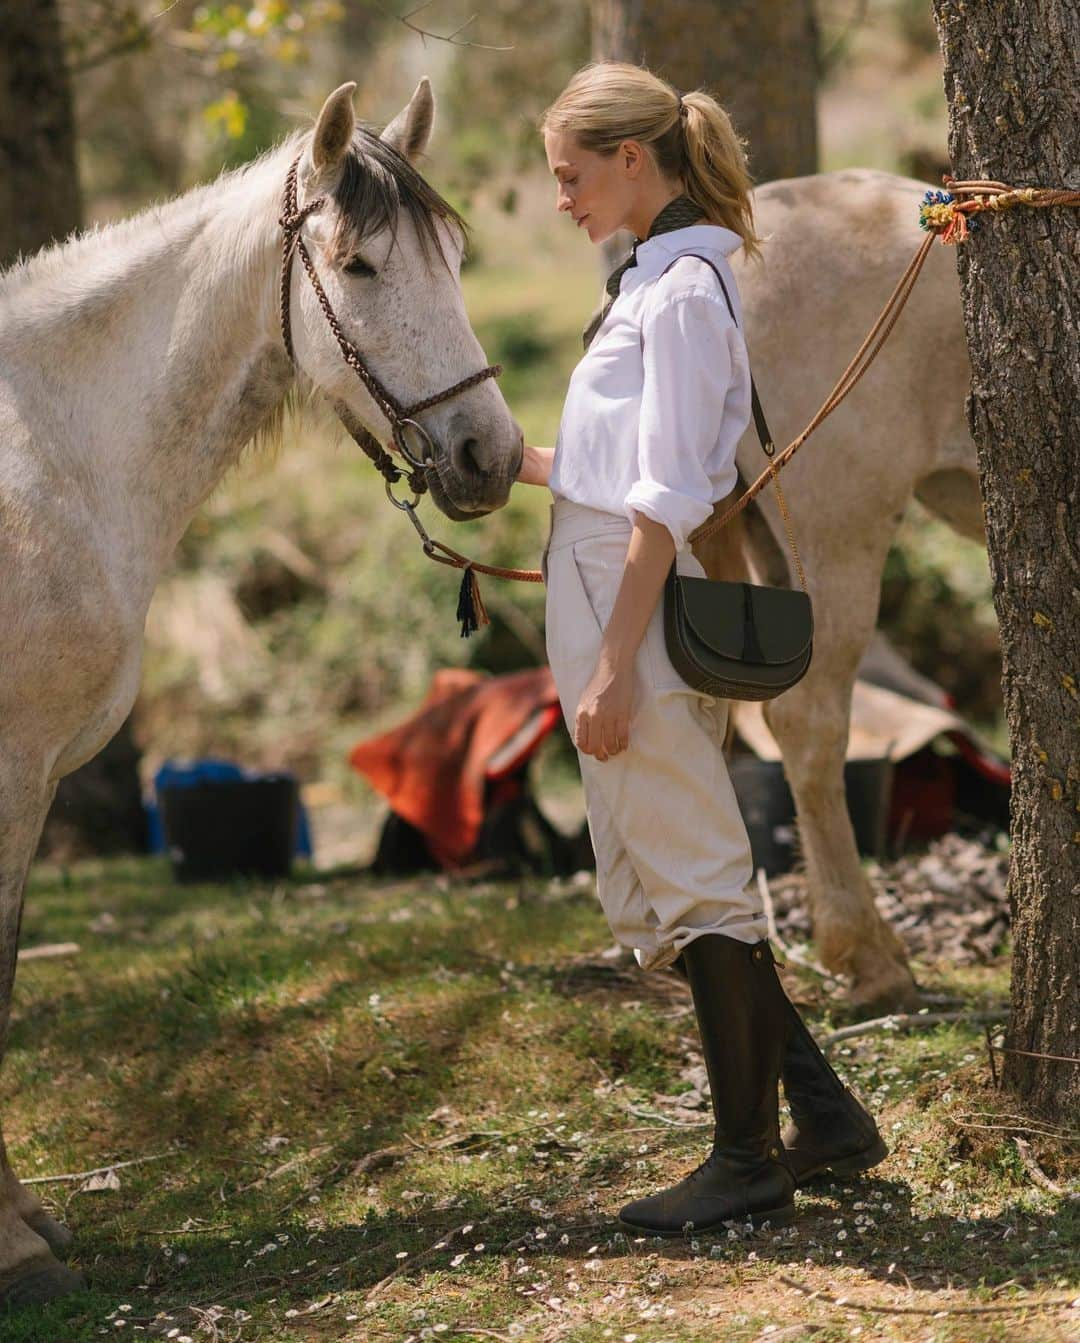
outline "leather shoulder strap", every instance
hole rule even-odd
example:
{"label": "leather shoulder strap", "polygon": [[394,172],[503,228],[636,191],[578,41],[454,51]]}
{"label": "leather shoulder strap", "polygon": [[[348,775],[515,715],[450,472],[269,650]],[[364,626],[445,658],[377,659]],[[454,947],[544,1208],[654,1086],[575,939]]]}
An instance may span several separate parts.
{"label": "leather shoulder strap", "polygon": [[[770,468],[787,536],[802,589],[807,590],[805,575],[794,538],[786,505],[776,469]],[[764,416],[753,378],[751,373],[752,410],[756,429],[763,451],[770,460],[776,450]],[[708,265],[720,283],[733,323],[738,324],[727,288],[722,276],[714,264],[705,257],[691,253],[684,253],[674,259],[662,273],[666,274],[683,256],[694,256]],[[689,536],[692,541],[700,530],[707,528],[708,524],[702,524],[702,528],[697,529]]]}
{"label": "leather shoulder strap", "polygon": [[[751,388],[752,410],[756,430],[763,450],[767,456],[771,457],[775,451],[775,446],[766,421],[752,373],[750,374]],[[701,260],[711,269],[719,282],[733,322],[738,327],[738,323],[727,287],[721,274],[715,265],[705,257],[692,253],[684,253],[674,259],[661,274],[666,274],[677,262],[688,256]]]}

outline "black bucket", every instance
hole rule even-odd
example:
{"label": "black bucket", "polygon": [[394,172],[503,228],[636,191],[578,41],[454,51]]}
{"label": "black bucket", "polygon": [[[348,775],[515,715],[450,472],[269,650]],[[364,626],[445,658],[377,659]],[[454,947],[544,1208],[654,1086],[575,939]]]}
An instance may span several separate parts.
{"label": "black bucket", "polygon": [[[728,760],[728,769],[751,844],[754,868],[762,867],[769,877],[790,871],[797,852],[797,824],[793,799],[780,762],[762,760],[752,755],[737,755]],[[847,805],[859,853],[881,860],[885,857],[887,826],[894,766],[887,756],[879,759],[845,761],[844,778]]]}
{"label": "black bucket", "polygon": [[265,777],[251,780],[217,780],[162,788],[158,796],[166,845],[176,879],[181,882],[221,881],[240,876],[275,878],[290,875],[298,821],[298,787],[294,778]]}

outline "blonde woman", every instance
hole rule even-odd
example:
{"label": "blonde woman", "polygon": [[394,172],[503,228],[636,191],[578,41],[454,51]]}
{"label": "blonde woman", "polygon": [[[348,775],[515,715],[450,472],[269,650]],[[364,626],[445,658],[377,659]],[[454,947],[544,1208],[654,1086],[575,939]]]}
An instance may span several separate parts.
{"label": "blonde woman", "polygon": [[[626,1205],[619,1219],[634,1230],[667,1236],[716,1228],[729,1221],[782,1224],[793,1219],[795,1187],[826,1169],[844,1175],[875,1165],[887,1153],[874,1121],[829,1067],[782,989],[765,936],[766,922],[753,879],[750,845],[721,751],[729,703],[689,689],[665,651],[660,593],[673,558],[679,573],[705,576],[686,539],[736,483],[735,448],[751,414],[750,377],[737,287],[727,256],[738,248],[760,261],[744,150],[725,111],[701,89],[683,95],[650,72],[624,63],[600,62],[579,70],[540,121],[548,163],[557,183],[557,207],[597,244],[625,226],[638,238],[631,259],[608,279],[609,302],[585,334],[586,353],[571,377],[555,448],[527,447],[518,480],[551,487],[551,528],[543,560],[549,662],[580,760],[600,900],[616,940],[634,951],[643,969],[676,968],[690,983],[711,1089],[716,1128],[708,1158],[674,1187]],[[778,1079],[782,1077],[794,1121],[780,1138]]]}

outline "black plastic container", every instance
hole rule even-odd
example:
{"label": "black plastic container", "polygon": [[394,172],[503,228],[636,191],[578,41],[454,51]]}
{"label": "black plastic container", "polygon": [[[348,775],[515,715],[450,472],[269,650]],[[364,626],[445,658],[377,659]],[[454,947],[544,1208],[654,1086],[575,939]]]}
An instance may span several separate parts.
{"label": "black plastic container", "polygon": [[294,778],[265,777],[254,780],[205,781],[194,785],[162,788],[158,796],[167,849],[176,879],[181,882],[222,881],[240,876],[281,877],[290,875],[298,821],[298,788]]}
{"label": "black plastic container", "polygon": [[[738,755],[728,761],[729,772],[751,844],[754,867],[763,867],[768,877],[791,870],[796,853],[797,827],[794,804],[780,761],[764,761],[752,755]],[[858,851],[880,860],[884,857],[894,764],[886,757],[878,759],[846,761],[844,768],[845,791]]]}

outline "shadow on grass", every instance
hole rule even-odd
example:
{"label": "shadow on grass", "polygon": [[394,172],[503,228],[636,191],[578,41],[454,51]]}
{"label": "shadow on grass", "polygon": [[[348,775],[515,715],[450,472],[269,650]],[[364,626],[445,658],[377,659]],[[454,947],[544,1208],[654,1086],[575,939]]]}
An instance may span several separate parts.
{"label": "shadow on grass", "polygon": [[[838,1264],[833,1219],[838,1209],[824,1191],[799,1196],[800,1216],[794,1231],[748,1233],[735,1227],[678,1239],[636,1237],[619,1226],[613,1212],[540,1218],[535,1211],[503,1206],[494,1211],[472,1198],[450,1211],[429,1210],[423,1215],[371,1214],[362,1222],[313,1231],[304,1225],[254,1220],[233,1236],[175,1236],[167,1246],[140,1237],[119,1239],[102,1226],[79,1237],[80,1260],[89,1267],[91,1294],[42,1309],[11,1312],[4,1321],[4,1343],[40,1343],[48,1320],[91,1337],[119,1301],[132,1303],[127,1323],[150,1325],[161,1311],[182,1326],[197,1319],[190,1307],[218,1306],[252,1312],[273,1297],[280,1306],[340,1292],[366,1295],[389,1278],[421,1289],[431,1275],[468,1278],[468,1264],[492,1259],[624,1262],[648,1255],[651,1262],[709,1258],[722,1280],[725,1265],[736,1267],[752,1253],[758,1265],[770,1265],[798,1279]],[[911,1211],[907,1186],[901,1181],[868,1179],[839,1191],[842,1200],[890,1202],[893,1210],[876,1227],[844,1246],[842,1263],[895,1290],[988,1292],[1003,1283],[1022,1291],[1055,1287],[1058,1295],[1080,1286],[1080,1266],[1069,1249],[1080,1231],[1080,1215],[1074,1205],[1038,1215],[1014,1205],[993,1218],[921,1217]],[[1061,1263],[1033,1264],[1024,1240],[1059,1243]],[[860,1295],[847,1274],[844,1287],[851,1304],[882,1304],[868,1281]],[[545,1200],[543,1182],[525,1196]],[[76,1340],[84,1335],[71,1332],[54,1336]],[[942,1307],[926,1304],[927,1318]],[[451,1266],[463,1254],[465,1267]],[[918,1296],[907,1299],[919,1311]]]}

